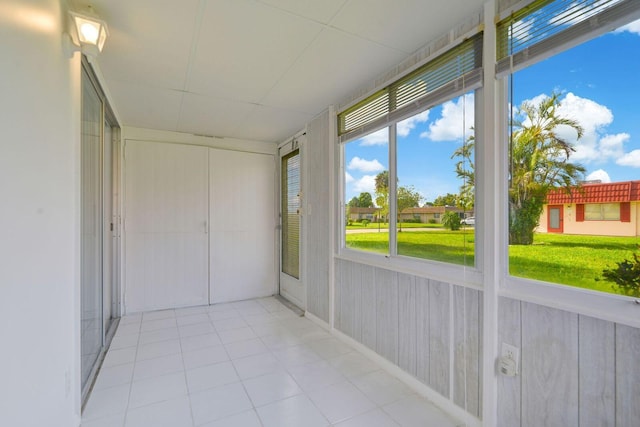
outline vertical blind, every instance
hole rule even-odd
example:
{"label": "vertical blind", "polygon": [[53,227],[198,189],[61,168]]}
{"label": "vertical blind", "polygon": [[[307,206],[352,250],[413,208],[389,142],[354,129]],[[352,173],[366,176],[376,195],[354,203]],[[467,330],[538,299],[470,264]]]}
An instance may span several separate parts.
{"label": "vertical blind", "polygon": [[282,272],[299,279],[299,253],[300,231],[300,218],[299,214],[300,206],[300,160],[299,149],[284,156],[281,161],[281,195],[282,205],[281,209],[282,221]]}
{"label": "vertical blind", "polygon": [[365,99],[338,114],[338,133],[342,142],[367,133],[399,120],[414,112],[425,109],[442,99],[444,95],[453,96],[480,87],[482,83],[482,32],[467,39],[458,45],[386,87],[376,92]]}
{"label": "vertical blind", "polygon": [[636,0],[537,0],[521,10],[515,12],[497,24],[497,59],[496,72],[500,76],[519,70],[550,55],[567,49],[589,39],[617,28],[635,19],[640,19],[640,1]]}

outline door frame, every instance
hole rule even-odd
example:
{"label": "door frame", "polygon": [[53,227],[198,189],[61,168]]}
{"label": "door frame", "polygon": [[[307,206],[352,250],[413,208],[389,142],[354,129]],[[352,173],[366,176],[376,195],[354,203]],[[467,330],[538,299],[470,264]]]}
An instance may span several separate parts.
{"label": "door frame", "polygon": [[[87,381],[83,386],[81,377],[81,407],[85,404],[102,362],[113,337],[117,323],[116,319],[121,315],[119,308],[121,303],[120,284],[119,242],[110,231],[112,218],[107,215],[106,208],[109,204],[112,216],[120,209],[118,195],[119,191],[116,182],[120,177],[118,168],[119,164],[118,153],[114,151],[114,147],[118,145],[120,134],[120,126],[93,67],[87,57],[83,55],[81,59],[81,80],[86,79],[97,95],[101,105],[99,162],[99,198],[100,202],[99,215],[100,252],[99,256],[100,270],[99,276],[100,284],[100,312],[101,348],[93,365]],[[105,141],[106,131],[106,126],[110,128],[111,141]],[[80,356],[78,360],[82,359],[82,337],[80,337]],[[82,92],[86,87],[82,84],[80,97],[82,101]],[[79,323],[82,323],[82,312],[79,312]],[[82,300],[78,309],[83,310]],[[111,319],[104,319],[108,312]],[[82,284],[78,293],[82,294]],[[107,300],[107,292],[111,298]],[[112,151],[107,155],[107,149]],[[117,225],[113,227],[118,232]],[[78,368],[81,369],[81,361]]]}
{"label": "door frame", "polygon": [[[560,234],[564,232],[564,205],[547,205],[547,232],[552,233],[558,233]],[[559,213],[559,228],[551,228],[551,213],[552,209],[558,209]]]}
{"label": "door frame", "polygon": [[[303,310],[306,310],[307,301],[306,272],[305,244],[306,238],[306,231],[305,210],[304,208],[306,188],[304,173],[306,166],[305,146],[306,140],[306,131],[301,131],[293,137],[278,145],[277,160],[277,190],[278,198],[277,209],[278,213],[277,217],[278,225],[277,224],[278,235],[276,240],[278,244],[278,250],[277,293],[296,305]],[[300,211],[299,215],[300,223],[299,250],[299,280],[282,272],[282,190],[282,158],[295,150],[299,150],[300,162]],[[302,300],[282,290],[283,273],[286,276],[284,280],[291,280],[298,283],[302,288]]]}

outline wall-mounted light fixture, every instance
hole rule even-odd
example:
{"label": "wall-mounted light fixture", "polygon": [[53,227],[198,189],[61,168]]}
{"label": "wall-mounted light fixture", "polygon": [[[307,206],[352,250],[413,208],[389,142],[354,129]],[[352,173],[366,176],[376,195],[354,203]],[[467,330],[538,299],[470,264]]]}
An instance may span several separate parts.
{"label": "wall-mounted light fixture", "polygon": [[74,52],[79,50],[89,57],[95,58],[102,50],[108,35],[108,30],[106,22],[98,17],[91,6],[89,6],[84,12],[70,11],[69,15],[71,19],[71,33],[68,38],[70,57]]}

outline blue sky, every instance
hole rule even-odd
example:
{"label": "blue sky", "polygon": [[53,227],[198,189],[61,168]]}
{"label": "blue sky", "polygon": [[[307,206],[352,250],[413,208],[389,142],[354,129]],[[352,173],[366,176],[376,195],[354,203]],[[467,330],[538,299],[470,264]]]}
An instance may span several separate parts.
{"label": "blue sky", "polygon": [[[576,141],[574,132],[559,129],[560,133],[575,144],[576,150],[571,159],[587,168],[587,179],[601,179],[604,183],[640,179],[640,83],[640,21],[636,21],[620,30],[597,38],[516,73],[513,78],[513,103],[518,106],[525,100],[534,101],[555,91],[561,94],[561,114],[579,121],[585,132],[583,138]],[[469,129],[473,124],[473,94],[468,94],[406,120],[398,126],[398,171],[399,185],[413,185],[424,197],[423,201],[431,201],[439,195],[458,192],[460,184],[454,173],[456,160],[450,159],[452,153],[470,133]],[[373,182],[377,173],[388,168],[386,129],[362,139],[348,143],[345,149],[346,183],[346,201],[366,190],[373,193]]]}

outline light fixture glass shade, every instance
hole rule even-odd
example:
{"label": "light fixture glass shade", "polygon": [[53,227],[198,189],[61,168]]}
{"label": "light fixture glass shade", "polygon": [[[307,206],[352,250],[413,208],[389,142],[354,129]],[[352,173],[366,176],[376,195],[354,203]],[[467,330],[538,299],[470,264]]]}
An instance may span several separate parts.
{"label": "light fixture glass shade", "polygon": [[96,17],[75,12],[70,12],[74,23],[77,39],[82,47],[83,52],[95,55],[102,51],[108,34],[107,24],[102,20]]}

